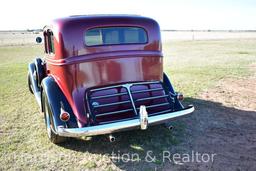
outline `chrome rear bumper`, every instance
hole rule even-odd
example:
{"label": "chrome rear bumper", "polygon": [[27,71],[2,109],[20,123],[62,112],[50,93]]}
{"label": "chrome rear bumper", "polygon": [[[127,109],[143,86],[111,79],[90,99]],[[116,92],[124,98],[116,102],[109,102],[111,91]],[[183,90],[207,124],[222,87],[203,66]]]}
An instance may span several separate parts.
{"label": "chrome rear bumper", "polygon": [[[139,117],[138,119],[134,119],[112,123],[95,126],[86,127],[80,128],[71,128],[57,127],[56,133],[60,136],[69,137],[75,137],[90,136],[106,134],[133,129],[140,128],[141,124]],[[148,125],[151,125],[163,123],[174,118],[179,117],[190,114],[194,111],[194,106],[191,106],[179,111],[153,116],[148,116]]]}

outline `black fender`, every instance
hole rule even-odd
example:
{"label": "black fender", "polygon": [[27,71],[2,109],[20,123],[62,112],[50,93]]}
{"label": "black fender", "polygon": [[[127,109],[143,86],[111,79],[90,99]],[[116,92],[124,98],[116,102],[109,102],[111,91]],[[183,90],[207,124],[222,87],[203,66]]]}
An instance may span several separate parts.
{"label": "black fender", "polygon": [[167,75],[168,74],[163,73],[163,83],[165,87],[167,87],[168,90],[173,97],[175,102],[174,101],[174,106],[175,110],[179,110],[184,109],[183,105],[181,103],[177,98],[175,90],[172,85],[170,80]]}
{"label": "black fender", "polygon": [[173,94],[175,94],[175,91],[172,85],[170,80],[167,75],[168,74],[163,73],[163,81],[164,85],[169,89],[167,90]]}
{"label": "black fender", "polygon": [[35,75],[38,87],[41,87],[41,83],[43,79],[46,75],[45,70],[44,63],[41,58],[36,58],[34,61],[35,67],[36,75]]}
{"label": "black fender", "polygon": [[[47,99],[52,112],[53,118],[54,130],[55,128],[55,131],[58,126],[62,126],[72,128],[76,128],[78,127],[77,122],[75,115],[74,115],[71,107],[63,93],[56,82],[55,81],[51,76],[50,76],[43,78],[41,85],[41,89],[42,95],[44,92]],[[61,107],[63,109],[70,114],[70,120],[66,122],[63,122],[60,118]],[[41,101],[42,106],[44,104],[43,101]],[[44,107],[42,107],[42,111],[44,112]],[[43,100],[42,98],[40,99]]]}

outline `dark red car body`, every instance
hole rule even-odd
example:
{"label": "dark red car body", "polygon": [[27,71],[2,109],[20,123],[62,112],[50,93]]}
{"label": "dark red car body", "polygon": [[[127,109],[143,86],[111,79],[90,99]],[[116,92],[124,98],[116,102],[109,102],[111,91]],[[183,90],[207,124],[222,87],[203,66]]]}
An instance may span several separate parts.
{"label": "dark red car body", "polygon": [[[45,112],[45,105],[49,105],[52,131],[58,136],[67,136],[76,137],[81,135],[78,134],[74,136],[69,132],[65,134],[59,133],[57,129],[62,127],[76,129],[101,125],[105,125],[129,119],[139,118],[139,107],[143,105],[148,107],[148,113],[154,113],[158,115],[167,113],[166,111],[186,111],[178,100],[171,84],[167,77],[163,72],[163,58],[160,31],[158,23],[152,19],[140,16],[120,15],[95,15],[93,16],[75,16],[54,20],[52,24],[44,28],[44,39],[46,56],[44,60],[38,59],[29,65],[29,85],[31,90],[35,94],[43,112]],[[88,30],[95,28],[107,28],[109,27],[135,27],[142,28],[146,31],[147,37],[147,42],[142,44],[118,44],[87,46],[85,43],[85,35]],[[64,123],[58,118],[61,111],[67,112],[70,116],[70,120]],[[190,113],[195,109],[189,106],[189,111],[185,112],[186,114]],[[106,131],[106,133],[117,132],[119,128],[114,131]],[[94,133],[88,135],[96,135],[105,133]],[[93,100],[98,97],[103,97],[103,99]],[[47,99],[47,103],[42,102]],[[43,92],[45,95],[43,99]]]}

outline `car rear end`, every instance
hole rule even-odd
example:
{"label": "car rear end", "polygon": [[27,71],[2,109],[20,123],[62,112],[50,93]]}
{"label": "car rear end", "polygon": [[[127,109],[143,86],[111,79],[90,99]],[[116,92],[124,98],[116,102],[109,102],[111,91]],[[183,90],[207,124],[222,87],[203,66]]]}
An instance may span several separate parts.
{"label": "car rear end", "polygon": [[176,94],[169,92],[169,88],[161,82],[157,81],[153,81],[149,82],[141,82],[120,84],[90,89],[85,93],[85,103],[88,111],[87,116],[89,121],[87,126],[82,128],[67,128],[59,127],[58,130],[59,135],[71,137],[89,136],[106,134],[133,129],[146,129],[150,125],[166,123],[175,118],[187,115],[194,111],[194,106],[189,106],[185,109],[178,100]]}
{"label": "car rear end", "polygon": [[115,132],[138,128],[145,129],[150,125],[165,123],[174,118],[189,114],[194,111],[194,107],[190,106],[186,108],[183,107],[169,80],[163,73],[163,60],[162,49],[159,25],[154,20],[138,16],[97,16],[95,17],[79,17],[56,21],[62,23],[58,25],[59,33],[58,41],[54,39],[57,45],[64,48],[56,53],[56,60],[46,59],[50,77],[54,77],[58,85],[65,96],[71,107],[78,124],[77,128],[60,125],[57,126],[56,132],[59,136],[72,137],[91,136],[95,135],[108,134]]}

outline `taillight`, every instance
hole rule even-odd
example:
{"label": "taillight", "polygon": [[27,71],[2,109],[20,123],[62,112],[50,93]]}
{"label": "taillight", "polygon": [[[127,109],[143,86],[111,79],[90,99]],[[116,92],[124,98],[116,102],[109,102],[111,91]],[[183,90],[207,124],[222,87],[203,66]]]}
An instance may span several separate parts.
{"label": "taillight", "polygon": [[182,93],[177,93],[177,98],[179,101],[183,101],[184,99],[184,97]]}
{"label": "taillight", "polygon": [[67,122],[70,118],[70,114],[69,113],[65,111],[61,108],[61,111],[60,118],[63,122]]}

